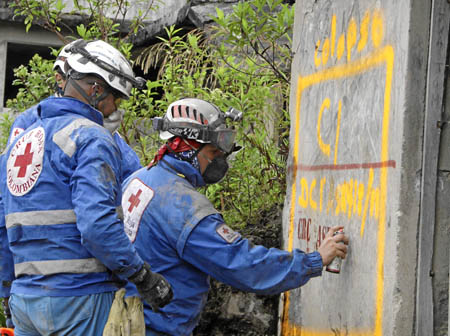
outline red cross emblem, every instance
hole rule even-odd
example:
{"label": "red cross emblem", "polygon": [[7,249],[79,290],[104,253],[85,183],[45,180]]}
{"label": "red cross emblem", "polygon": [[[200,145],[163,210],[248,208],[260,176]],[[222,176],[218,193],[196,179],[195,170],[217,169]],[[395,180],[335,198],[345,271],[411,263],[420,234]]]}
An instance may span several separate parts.
{"label": "red cross emblem", "polygon": [[231,243],[235,241],[239,236],[239,234],[231,229],[225,224],[223,223],[217,227],[216,230],[220,237],[224,239],[227,243]]}
{"label": "red cross emblem", "polygon": [[28,142],[26,146],[24,153],[25,154],[19,155],[18,155],[14,164],[14,167],[20,167],[17,177],[21,178],[25,176],[27,169],[27,168],[32,162],[33,154],[31,151],[31,142]]}
{"label": "red cross emblem", "polygon": [[141,196],[142,191],[140,188],[137,193],[135,195],[133,194],[129,197],[128,202],[130,202],[130,205],[128,209],[128,212],[132,212],[133,208],[137,207],[141,201],[139,198],[140,194]]}
{"label": "red cross emblem", "polygon": [[155,192],[138,178],[133,178],[125,189],[125,190],[122,196],[122,207],[124,210],[124,230],[131,242],[135,241],[143,215],[152,199]]}
{"label": "red cross emblem", "polygon": [[14,146],[11,148],[7,162],[7,185],[10,193],[15,196],[23,196],[33,189],[38,180],[43,168],[45,140],[45,132],[42,127],[38,127],[21,136],[22,133],[19,128],[19,136]]}

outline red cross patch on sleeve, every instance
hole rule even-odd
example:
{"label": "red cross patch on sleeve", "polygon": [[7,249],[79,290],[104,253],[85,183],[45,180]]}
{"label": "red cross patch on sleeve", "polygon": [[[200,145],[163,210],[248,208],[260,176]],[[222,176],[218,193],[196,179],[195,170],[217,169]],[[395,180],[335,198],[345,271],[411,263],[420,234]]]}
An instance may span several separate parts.
{"label": "red cross patch on sleeve", "polygon": [[216,228],[216,232],[228,243],[231,243],[235,241],[240,235],[239,233],[231,229],[230,227],[225,224],[221,224]]}
{"label": "red cross patch on sleeve", "polygon": [[135,177],[128,185],[122,196],[122,205],[124,216],[124,229],[131,242],[135,240],[143,214],[154,195],[154,191],[140,180]]}
{"label": "red cross patch on sleeve", "polygon": [[20,133],[20,137],[11,150],[7,162],[7,185],[11,194],[15,196],[23,196],[33,189],[37,182],[43,168],[45,137],[45,132],[42,127],[38,127],[24,134]]}

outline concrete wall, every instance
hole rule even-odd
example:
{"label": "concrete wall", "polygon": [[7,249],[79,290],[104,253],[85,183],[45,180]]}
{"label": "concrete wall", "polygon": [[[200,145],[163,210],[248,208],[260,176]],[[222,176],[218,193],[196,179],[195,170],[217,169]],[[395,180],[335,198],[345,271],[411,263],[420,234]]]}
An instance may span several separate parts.
{"label": "concrete wall", "polygon": [[[144,26],[133,40],[134,45],[140,44],[151,38],[156,34],[163,31],[165,27],[178,23],[184,20],[188,13],[190,5],[188,0],[170,0],[160,1],[132,0],[126,11],[121,13],[118,13],[116,6],[112,6],[106,13],[108,17],[116,19],[120,21],[129,21],[136,17],[140,17],[144,16],[143,26]],[[64,10],[68,13],[71,13],[75,8],[72,0],[63,0],[63,2],[66,6]],[[84,0],[79,0],[79,5],[86,7],[88,1]]]}
{"label": "concrete wall", "polygon": [[446,78],[446,96],[444,102],[445,110],[442,119],[448,123],[443,125],[441,136],[437,190],[436,223],[434,239],[434,250],[433,265],[434,275],[432,281],[433,281],[434,321],[434,335],[439,336],[449,335],[448,331],[449,326],[448,322],[449,312],[448,308],[449,302],[449,261],[450,255],[449,251],[450,247],[450,208],[449,204],[450,196],[450,125],[447,121],[450,121],[450,77]]}
{"label": "concrete wall", "polygon": [[295,54],[292,66],[291,115],[291,150],[289,164],[288,187],[283,219],[283,236],[285,249],[299,248],[307,252],[315,251],[330,226],[343,225],[350,239],[348,258],[343,262],[340,275],[326,272],[303,287],[284,294],[281,335],[413,335],[415,331],[416,291],[419,253],[419,232],[427,76],[427,67],[430,32],[431,1],[413,0],[296,0],[293,50]]}

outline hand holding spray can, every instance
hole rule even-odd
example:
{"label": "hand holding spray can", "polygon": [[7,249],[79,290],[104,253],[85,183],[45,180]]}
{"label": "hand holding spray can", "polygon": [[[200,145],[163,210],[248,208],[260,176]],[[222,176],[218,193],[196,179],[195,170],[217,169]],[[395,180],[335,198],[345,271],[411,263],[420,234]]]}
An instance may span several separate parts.
{"label": "hand holding spray can", "polygon": [[[339,274],[340,272],[342,261],[342,260],[340,257],[336,256],[331,262],[330,264],[326,266],[326,271],[334,273]],[[333,236],[335,236],[338,234],[344,233],[343,229],[340,230],[335,232],[334,232]],[[344,244],[344,242],[342,241],[338,243],[340,243]]]}

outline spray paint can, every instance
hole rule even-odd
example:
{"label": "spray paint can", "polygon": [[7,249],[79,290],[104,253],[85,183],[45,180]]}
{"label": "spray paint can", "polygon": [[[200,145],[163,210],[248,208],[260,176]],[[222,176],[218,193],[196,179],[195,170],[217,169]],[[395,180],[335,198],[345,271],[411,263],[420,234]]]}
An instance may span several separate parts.
{"label": "spray paint can", "polygon": [[[326,271],[333,273],[339,274],[340,272],[342,261],[342,260],[340,257],[336,256],[331,262],[330,264],[326,266]],[[337,235],[338,234],[344,233],[343,229],[340,230],[335,232],[334,232],[333,236]],[[345,243],[341,241],[340,243],[344,244],[342,243]]]}

